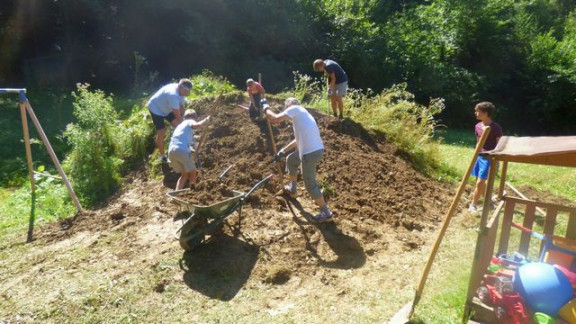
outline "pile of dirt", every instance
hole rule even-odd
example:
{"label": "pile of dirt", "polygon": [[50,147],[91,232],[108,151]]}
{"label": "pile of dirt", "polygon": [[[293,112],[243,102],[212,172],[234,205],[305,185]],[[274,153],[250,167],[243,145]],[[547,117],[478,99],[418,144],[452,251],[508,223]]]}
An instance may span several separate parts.
{"label": "pile of dirt", "polygon": [[[418,248],[430,240],[426,230],[436,227],[452,195],[448,188],[420,174],[401,158],[402,152],[386,141],[385,136],[372,134],[351,120],[341,120],[312,111],[318,123],[325,147],[325,154],[318,171],[318,179],[334,215],[334,222],[316,225],[307,220],[317,212],[317,208],[308,196],[301,181],[298,185],[299,196],[288,203],[276,195],[283,184],[277,174],[274,181],[254,192],[244,205],[241,221],[236,212],[226,220],[236,228],[226,228],[223,234],[229,236],[240,233],[258,249],[258,260],[263,266],[254,270],[253,275],[261,277],[263,282],[282,282],[295,271],[314,273],[319,265],[346,269],[362,267],[368,256],[381,252],[393,255],[399,251]],[[203,168],[196,183],[184,199],[195,204],[208,205],[232,196],[232,190],[247,192],[254,184],[272,173],[278,173],[278,165],[272,162],[272,153],[265,122],[251,122],[245,110],[234,107],[235,101],[200,111],[200,116],[210,114],[213,120],[206,129],[208,136],[201,153]],[[123,191],[114,196],[100,209],[91,211],[61,224],[47,226],[42,231],[40,239],[55,240],[79,231],[100,231],[160,222],[177,216],[180,211],[165,195],[169,190],[156,181],[148,179],[146,170],[142,170],[131,176]],[[274,127],[274,135],[278,149],[289,142],[293,136],[291,124],[286,123]],[[189,269],[195,269],[195,262],[206,251],[200,250],[184,254]],[[165,168],[164,185],[174,188],[178,175]],[[278,111],[282,108],[279,102],[272,102],[272,107]],[[230,166],[230,170],[223,178],[219,176]],[[229,241],[220,237],[221,242]]]}

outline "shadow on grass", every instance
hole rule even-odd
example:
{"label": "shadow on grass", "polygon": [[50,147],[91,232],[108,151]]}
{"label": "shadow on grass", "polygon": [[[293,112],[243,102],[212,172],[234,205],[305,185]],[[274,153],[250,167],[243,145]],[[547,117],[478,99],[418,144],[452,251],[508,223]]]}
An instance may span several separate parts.
{"label": "shadow on grass", "polygon": [[[309,225],[313,216],[305,210],[298,200],[289,198],[288,196],[283,196],[296,223],[300,227],[302,234],[306,241],[306,248],[314,257],[318,259],[320,265],[328,268],[349,269],[354,269],[362,267],[366,261],[366,255],[361,245],[358,240],[343,233],[334,222],[316,224],[316,226],[333,252],[337,255],[337,259],[332,261],[324,260],[318,253],[316,249],[311,243],[308,234],[304,228],[304,225]],[[306,221],[302,221],[294,209],[295,208],[298,212]]]}
{"label": "shadow on grass", "polygon": [[185,271],[182,278],[188,287],[203,294],[208,297],[224,301],[228,301],[234,298],[247,281],[255,265],[258,258],[259,248],[236,238],[227,235],[223,235],[214,240],[210,240],[191,251],[186,251],[183,255],[181,261],[181,268]]}

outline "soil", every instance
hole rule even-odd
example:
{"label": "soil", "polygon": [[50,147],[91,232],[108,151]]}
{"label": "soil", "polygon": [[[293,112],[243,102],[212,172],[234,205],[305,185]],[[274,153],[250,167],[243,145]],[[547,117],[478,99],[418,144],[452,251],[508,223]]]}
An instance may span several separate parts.
{"label": "soil", "polygon": [[[331,268],[350,269],[362,267],[368,257],[377,253],[389,253],[391,257],[397,257],[397,252],[417,249],[430,242],[429,232],[436,227],[443,216],[452,196],[450,188],[422,175],[402,158],[403,152],[386,141],[385,135],[372,133],[349,119],[341,120],[311,110],[318,123],[325,147],[325,154],[318,171],[318,181],[334,214],[334,222],[319,224],[310,223],[308,219],[317,213],[317,208],[308,196],[301,180],[298,184],[298,197],[294,199],[276,196],[285,181],[277,171],[285,165],[272,163],[272,151],[265,122],[253,123],[245,111],[234,106],[235,102],[224,103],[200,112],[200,118],[207,114],[212,116],[210,126],[196,133],[208,132],[207,140],[201,150],[202,170],[191,191],[180,197],[192,204],[209,205],[231,196],[233,190],[247,192],[253,185],[270,174],[276,173],[274,180],[256,191],[244,202],[241,220],[237,211],[225,220],[229,225],[192,252],[183,253],[184,267],[192,274],[203,257],[217,258],[220,254],[228,266],[251,269],[246,275],[258,278],[264,283],[281,284],[289,280],[291,275],[298,270],[299,276],[314,274],[320,266]],[[171,202],[166,193],[174,188],[178,175],[163,166],[164,180],[160,181],[148,178],[149,172],[145,167],[129,176],[123,189],[99,208],[91,210],[58,224],[50,224],[37,231],[38,241],[54,242],[81,232],[102,232],[129,229],[134,233],[147,226],[159,226],[171,221],[178,227],[182,209]],[[277,149],[289,142],[293,136],[291,124],[286,123],[273,127]],[[126,245],[125,255],[129,257],[131,249],[138,250],[142,245],[162,244],[161,240],[146,242],[141,238]],[[190,287],[200,291],[203,287],[195,287],[193,278],[184,276],[184,280]],[[280,110],[280,103],[271,101],[273,109]],[[220,179],[221,173],[231,165],[229,172]],[[155,289],[162,291],[165,283],[160,283]],[[242,239],[240,247],[232,237]],[[213,267],[222,267],[217,261]],[[257,261],[259,266],[252,270]]]}

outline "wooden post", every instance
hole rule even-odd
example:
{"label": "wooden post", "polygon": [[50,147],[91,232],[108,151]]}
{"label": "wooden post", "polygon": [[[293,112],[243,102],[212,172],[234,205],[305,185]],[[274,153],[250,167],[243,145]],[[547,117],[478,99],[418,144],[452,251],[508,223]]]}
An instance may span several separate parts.
{"label": "wooden post", "polygon": [[25,143],[25,148],[30,180],[31,188],[31,205],[29,225],[27,237],[27,242],[31,242],[33,239],[33,232],[35,220],[35,188],[34,169],[32,161],[32,156],[30,142],[29,132],[26,113],[26,105],[24,101],[21,101],[19,105],[20,109],[21,118]]}
{"label": "wooden post", "polygon": [[481,152],[484,144],[491,130],[489,126],[484,129],[483,133],[478,141],[468,168],[464,174],[457,192],[453,199],[448,211],[445,217],[440,230],[438,233],[435,241],[426,263],[423,273],[421,275],[419,283],[416,290],[414,299],[408,313],[407,318],[410,319],[414,312],[416,305],[418,304],[434,260],[444,236],[450,223],[451,219],[456,212],[457,211],[460,199],[465,190],[467,182],[480,152]]}
{"label": "wooden post", "polygon": [[72,199],[79,213],[83,213],[82,207],[67,177],[63,170],[57,157],[48,139],[31,106],[29,101],[25,101],[25,107],[41,138],[60,176],[65,184]]}
{"label": "wooden post", "polygon": [[502,167],[502,168],[499,187],[497,196],[498,200],[502,200],[503,194],[504,196],[504,191],[506,180],[508,164],[508,161],[504,161]]}
{"label": "wooden post", "polygon": [[495,235],[498,224],[493,224],[494,229],[489,229],[487,226],[491,205],[491,198],[493,191],[495,179],[497,173],[497,169],[495,166],[495,160],[491,158],[491,165],[490,169],[484,197],[483,209],[481,214],[479,230],[471,272],[468,289],[463,320],[469,318],[473,298],[486,270],[484,267],[487,253],[493,254],[494,242],[496,237]]}

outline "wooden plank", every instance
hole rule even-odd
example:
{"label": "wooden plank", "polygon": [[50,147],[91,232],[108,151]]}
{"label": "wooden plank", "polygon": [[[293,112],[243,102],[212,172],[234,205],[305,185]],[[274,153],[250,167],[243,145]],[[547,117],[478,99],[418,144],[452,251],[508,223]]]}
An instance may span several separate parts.
{"label": "wooden plank", "polygon": [[23,132],[25,144],[25,149],[30,181],[31,187],[31,208],[30,213],[29,226],[27,236],[27,242],[32,242],[33,238],[34,225],[35,221],[35,188],[34,169],[32,159],[32,155],[30,142],[29,131],[26,112],[26,106],[25,102],[19,102],[20,110]]}
{"label": "wooden plank", "polygon": [[500,240],[497,255],[505,254],[508,250],[509,238],[510,238],[511,224],[513,219],[516,203],[515,201],[511,201],[506,197],[504,198],[505,204],[505,208],[500,236]]}
{"label": "wooden plank", "polygon": [[[558,211],[554,208],[548,208],[547,211],[544,226],[544,235],[546,235],[549,237],[553,237],[555,228]],[[541,255],[544,248],[544,242],[540,242],[539,256]]]}
{"label": "wooden plank", "polygon": [[497,196],[499,200],[502,200],[506,183],[507,170],[508,166],[508,162],[506,161],[504,161],[502,167],[501,173],[500,182],[498,190],[498,194]]}
{"label": "wooden plank", "polygon": [[555,208],[560,212],[564,212],[569,213],[576,212],[576,207],[566,206],[558,204],[532,200],[530,199],[526,199],[510,196],[506,198],[511,201],[514,201],[519,204],[524,204],[531,203],[538,207],[541,207],[546,209],[549,208]]}
{"label": "wooden plank", "polygon": [[44,144],[59,174],[67,188],[70,195],[79,213],[83,213],[81,205],[66,175],[63,170],[59,161],[43,129],[32,108],[28,100],[25,103],[26,109],[32,120]]}
{"label": "wooden plank", "polygon": [[[522,225],[528,229],[532,229],[534,223],[535,215],[535,204],[528,202],[526,205],[526,209],[523,223]],[[519,250],[518,248],[519,253],[525,256],[528,256],[529,245],[531,236],[530,233],[522,232],[520,241]]]}
{"label": "wooden plank", "polygon": [[550,236],[554,235],[554,230],[555,228],[558,211],[557,209],[552,207],[553,208],[548,208],[547,211],[544,226],[544,234]]}
{"label": "wooden plank", "polygon": [[566,236],[565,236],[567,239],[576,240],[576,211],[572,211],[569,215],[569,219],[566,234]]}
{"label": "wooden plank", "polygon": [[[492,229],[487,226],[487,220],[491,205],[491,197],[497,172],[497,168],[491,167],[489,172],[484,199],[483,211],[480,220],[480,229],[478,236],[471,272],[468,288],[464,314],[468,314],[472,299],[476,293],[487,267],[486,261],[487,255],[489,256],[488,261],[489,262],[493,252],[495,237],[492,237]],[[492,165],[494,165],[495,161],[491,160]],[[494,232],[498,227],[494,226]]]}
{"label": "wooden plank", "polygon": [[[517,189],[508,182],[506,182],[506,185],[513,191],[521,198],[525,200],[529,200],[529,198],[528,198]],[[546,215],[545,211],[540,208],[541,207],[536,207],[536,209],[542,216]]]}

